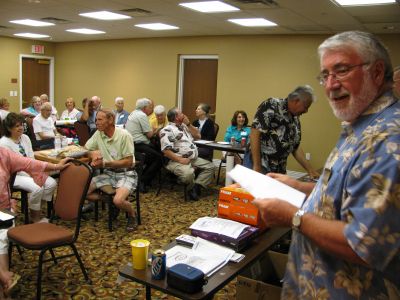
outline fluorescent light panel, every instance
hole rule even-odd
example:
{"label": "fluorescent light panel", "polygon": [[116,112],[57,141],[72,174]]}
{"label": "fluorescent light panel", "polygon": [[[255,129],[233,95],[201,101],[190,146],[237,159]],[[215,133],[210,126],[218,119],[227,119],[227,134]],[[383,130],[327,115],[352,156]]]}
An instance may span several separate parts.
{"label": "fluorescent light panel", "polygon": [[107,11],[98,11],[96,12],[82,13],[78,15],[85,17],[102,20],[115,20],[130,19],[131,17],[126,15],[115,13]]}
{"label": "fluorescent light panel", "polygon": [[266,19],[262,18],[247,18],[243,19],[228,19],[228,21],[242,26],[251,27],[266,27],[277,26],[277,24]]}
{"label": "fluorescent light panel", "polygon": [[393,0],[335,0],[339,5],[344,6],[359,6],[372,5],[389,4],[394,3],[397,1]]}
{"label": "fluorescent light panel", "polygon": [[154,30],[172,30],[179,29],[179,27],[174,26],[162,23],[149,23],[147,24],[138,24],[134,25],[134,26],[147,29]]}
{"label": "fluorescent light panel", "polygon": [[223,2],[219,1],[203,1],[201,2],[197,2],[181,3],[178,5],[194,10],[205,13],[224,12],[238,11],[239,9],[233,6]]}
{"label": "fluorescent light panel", "polygon": [[51,36],[42,34],[28,33],[15,33],[17,34],[13,34],[16,36],[30,38],[47,38]]}
{"label": "fluorescent light panel", "polygon": [[36,20],[26,19],[23,19],[19,20],[13,20],[8,22],[12,23],[29,26],[38,27],[52,26],[56,24],[54,24],[49,22],[38,21]]}
{"label": "fluorescent light panel", "polygon": [[83,28],[79,28],[75,29],[70,29],[66,30],[66,31],[74,33],[85,34],[89,35],[98,34],[102,34],[106,33],[104,31],[100,31],[91,29]]}

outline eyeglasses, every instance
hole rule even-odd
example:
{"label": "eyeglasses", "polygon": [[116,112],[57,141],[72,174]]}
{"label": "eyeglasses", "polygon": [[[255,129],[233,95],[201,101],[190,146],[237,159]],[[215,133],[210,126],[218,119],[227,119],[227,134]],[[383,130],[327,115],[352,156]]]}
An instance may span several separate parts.
{"label": "eyeglasses", "polygon": [[320,73],[317,77],[317,79],[322,86],[326,85],[326,83],[330,75],[336,80],[342,80],[346,78],[352,69],[369,64],[369,62],[365,62],[367,63],[363,63],[354,65],[340,65],[337,67],[331,72],[324,71]]}

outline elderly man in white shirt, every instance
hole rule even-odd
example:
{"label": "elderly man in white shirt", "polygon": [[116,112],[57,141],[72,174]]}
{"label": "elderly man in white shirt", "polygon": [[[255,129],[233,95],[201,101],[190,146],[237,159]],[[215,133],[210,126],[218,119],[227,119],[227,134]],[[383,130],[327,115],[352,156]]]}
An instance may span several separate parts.
{"label": "elderly man in white shirt", "polygon": [[57,133],[56,128],[55,128],[53,119],[51,118],[51,114],[52,108],[51,104],[47,102],[48,103],[44,103],[41,107],[41,113],[34,118],[33,121],[33,127],[35,135],[37,140],[43,140],[47,139],[54,138]]}
{"label": "elderly man in white shirt", "polygon": [[46,103],[50,103],[52,109],[51,114],[51,118],[52,118],[54,122],[58,119],[58,114],[57,110],[50,102],[47,94],[43,94],[39,96],[41,97],[40,98],[42,102],[42,104]]}

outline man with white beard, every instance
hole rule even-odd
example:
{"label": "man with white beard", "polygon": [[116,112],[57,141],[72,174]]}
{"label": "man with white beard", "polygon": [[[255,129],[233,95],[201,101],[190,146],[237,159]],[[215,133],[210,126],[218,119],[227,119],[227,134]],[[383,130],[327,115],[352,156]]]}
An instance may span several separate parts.
{"label": "man with white beard", "polygon": [[282,293],[282,299],[400,299],[400,170],[399,166],[400,158],[400,103],[392,94],[393,72],[388,52],[380,41],[369,33],[353,31],[341,33],[327,39],[319,47],[321,72],[318,78],[324,89],[336,117],[342,120],[343,132],[337,144],[326,161],[321,177],[316,184],[299,182],[281,174],[268,175],[306,193],[308,197],[300,208],[278,199],[257,199],[253,202],[260,210],[262,216],[268,226],[291,226],[293,230],[292,240]]}

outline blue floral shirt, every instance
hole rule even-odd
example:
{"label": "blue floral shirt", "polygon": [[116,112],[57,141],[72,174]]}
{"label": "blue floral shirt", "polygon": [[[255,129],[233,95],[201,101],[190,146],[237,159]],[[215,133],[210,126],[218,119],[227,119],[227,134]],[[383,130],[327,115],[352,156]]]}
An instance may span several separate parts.
{"label": "blue floral shirt", "polygon": [[238,130],[237,126],[234,126],[232,125],[228,127],[225,134],[224,139],[225,142],[229,142],[231,141],[231,137],[234,137],[236,142],[239,144],[241,143],[241,140],[243,137],[246,138],[246,144],[248,143],[250,135],[250,127],[245,127]]}
{"label": "blue floral shirt", "polygon": [[372,267],[367,267],[344,261],[323,251],[300,233],[294,231],[284,282],[282,299],[400,299],[400,149],[400,103],[389,93],[374,101],[365,113],[353,124],[344,123],[344,130],[336,146],[331,153],[326,163],[322,174],[315,188],[303,205],[304,210],[330,220],[340,220],[346,223],[344,234],[349,244],[359,257]]}

